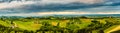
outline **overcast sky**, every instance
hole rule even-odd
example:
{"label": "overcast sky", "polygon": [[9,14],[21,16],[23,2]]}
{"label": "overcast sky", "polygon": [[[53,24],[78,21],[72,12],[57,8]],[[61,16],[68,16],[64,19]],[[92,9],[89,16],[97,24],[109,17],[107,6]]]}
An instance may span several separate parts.
{"label": "overcast sky", "polygon": [[43,15],[58,14],[120,14],[120,0],[0,0],[0,15]]}

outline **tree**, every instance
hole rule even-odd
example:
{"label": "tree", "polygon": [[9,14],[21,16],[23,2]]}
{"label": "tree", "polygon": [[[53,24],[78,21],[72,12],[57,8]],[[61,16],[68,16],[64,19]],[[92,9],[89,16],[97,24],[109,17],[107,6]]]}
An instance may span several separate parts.
{"label": "tree", "polygon": [[86,16],[82,16],[79,18],[88,18]]}

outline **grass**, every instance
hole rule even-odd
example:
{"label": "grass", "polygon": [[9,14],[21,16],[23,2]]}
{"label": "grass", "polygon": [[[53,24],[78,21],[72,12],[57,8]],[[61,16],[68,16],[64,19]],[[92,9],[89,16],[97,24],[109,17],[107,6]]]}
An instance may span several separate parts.
{"label": "grass", "polygon": [[11,24],[0,20],[0,25],[2,25],[6,27],[11,27]]}
{"label": "grass", "polygon": [[91,19],[80,19],[81,22],[91,22]]}
{"label": "grass", "polygon": [[41,29],[39,28],[43,25],[41,24],[35,24],[32,22],[27,22],[15,21],[15,22],[19,28],[31,31],[36,31],[34,30]]}
{"label": "grass", "polygon": [[[104,30],[105,33],[110,33],[110,32],[116,31],[116,28],[119,26],[120,26],[120,25],[115,25],[110,27],[110,28],[108,28],[108,29]],[[118,28],[120,30],[120,28]],[[114,30],[115,29],[115,30]]]}

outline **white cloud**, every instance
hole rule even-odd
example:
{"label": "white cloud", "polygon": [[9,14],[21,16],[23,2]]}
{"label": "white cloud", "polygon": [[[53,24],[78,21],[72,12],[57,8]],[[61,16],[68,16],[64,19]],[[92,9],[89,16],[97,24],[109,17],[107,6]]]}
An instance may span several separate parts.
{"label": "white cloud", "polygon": [[45,4],[54,3],[58,3],[65,4],[75,2],[82,3],[91,4],[104,2],[104,0],[41,0],[41,3],[47,3]]}
{"label": "white cloud", "polygon": [[38,14],[42,15],[41,14],[43,15],[52,14],[75,14],[77,12],[39,12]]}
{"label": "white cloud", "polygon": [[41,16],[43,15],[38,15],[34,13],[17,13],[15,14],[1,14],[0,16]]}
{"label": "white cloud", "polygon": [[9,8],[13,8],[22,7],[22,5],[32,4],[35,3],[31,1],[23,2],[13,1],[9,3],[5,2],[6,3],[0,3],[0,9]]}
{"label": "white cloud", "polygon": [[116,11],[112,12],[97,12],[97,14],[120,14],[120,12],[114,12]]}
{"label": "white cloud", "polygon": [[35,14],[43,15],[47,15],[56,14],[120,14],[120,12],[39,12]]}
{"label": "white cloud", "polygon": [[71,15],[80,14],[78,15],[87,14],[120,14],[120,12],[72,12],[66,11],[68,12],[43,12],[31,13],[20,13],[16,14],[18,13],[14,14],[6,14],[0,15],[1,16],[45,16],[57,14],[58,15],[68,15],[66,14]]}

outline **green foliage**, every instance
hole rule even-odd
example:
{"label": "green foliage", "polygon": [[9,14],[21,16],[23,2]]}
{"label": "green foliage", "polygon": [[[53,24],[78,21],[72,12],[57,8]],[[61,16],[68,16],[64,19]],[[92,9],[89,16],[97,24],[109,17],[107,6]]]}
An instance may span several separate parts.
{"label": "green foliage", "polygon": [[119,25],[120,21],[119,22],[120,19],[110,18],[92,18],[83,16],[81,17],[75,17],[67,18],[69,17],[60,18],[51,16],[49,17],[42,18],[44,17],[41,18],[37,17],[14,17],[16,18],[10,17],[1,17],[0,22],[0,33],[104,33],[104,30],[108,29],[110,27],[115,25]]}

